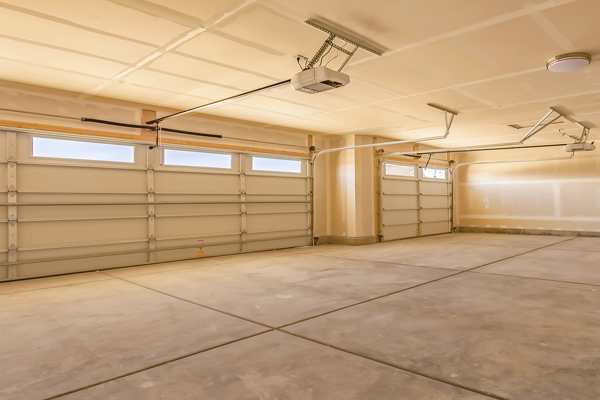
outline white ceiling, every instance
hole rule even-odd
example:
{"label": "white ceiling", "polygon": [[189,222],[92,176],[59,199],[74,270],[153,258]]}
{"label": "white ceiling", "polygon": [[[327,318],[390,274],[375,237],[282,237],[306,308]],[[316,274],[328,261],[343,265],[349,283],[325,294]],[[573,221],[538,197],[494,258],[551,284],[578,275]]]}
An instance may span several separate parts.
{"label": "white ceiling", "polygon": [[[322,18],[375,42],[387,50],[382,58],[359,50],[344,71],[352,77],[348,86],[325,93],[310,95],[283,88],[204,111],[208,114],[249,121],[267,126],[278,126],[329,134],[359,133],[392,138],[411,138],[444,132],[442,113],[426,105],[431,102],[458,111],[449,142],[489,143],[518,139],[526,132],[506,126],[510,124],[532,125],[553,106],[593,128],[600,127],[600,0],[401,0],[198,0],[0,0],[0,79],[79,93],[85,98],[104,97],[179,109],[185,109],[287,79],[300,70],[295,55],[313,56],[328,35],[302,23],[309,18]],[[588,68],[564,74],[549,73],[544,62],[555,55],[572,51],[588,52],[596,58]],[[546,141],[560,139],[556,129],[560,126],[575,135],[578,128],[567,122],[545,132],[536,139]],[[600,139],[600,129],[592,129],[592,136]],[[341,55],[329,65],[337,68]],[[324,61],[336,55],[332,51]]]}

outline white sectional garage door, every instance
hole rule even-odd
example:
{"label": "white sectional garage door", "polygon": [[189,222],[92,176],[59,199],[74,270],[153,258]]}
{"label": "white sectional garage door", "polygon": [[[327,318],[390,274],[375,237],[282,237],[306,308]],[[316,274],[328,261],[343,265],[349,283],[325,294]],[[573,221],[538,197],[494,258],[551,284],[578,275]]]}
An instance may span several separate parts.
{"label": "white sectional garage door", "polygon": [[[73,143],[117,143],[83,138],[9,131],[0,131],[0,153],[7,157],[0,165],[0,184],[4,189],[6,202],[0,209],[0,262],[0,281],[22,278],[44,276],[166,261],[307,245],[311,243],[311,199],[308,160],[303,158],[216,152],[189,148],[166,148],[164,158],[158,149],[150,150],[146,144],[128,144],[109,148],[108,157],[131,157],[133,162],[122,162],[59,158],[37,149],[42,156],[34,156],[32,148],[35,138],[69,141],[67,146],[55,147],[67,152]],[[260,163],[253,165],[253,157],[265,159]]]}
{"label": "white sectional garage door", "polygon": [[431,167],[426,170],[417,164],[388,162],[382,165],[380,173],[381,178],[380,193],[380,231],[384,241],[444,233],[449,233],[451,229],[451,188],[447,169],[438,167]]}

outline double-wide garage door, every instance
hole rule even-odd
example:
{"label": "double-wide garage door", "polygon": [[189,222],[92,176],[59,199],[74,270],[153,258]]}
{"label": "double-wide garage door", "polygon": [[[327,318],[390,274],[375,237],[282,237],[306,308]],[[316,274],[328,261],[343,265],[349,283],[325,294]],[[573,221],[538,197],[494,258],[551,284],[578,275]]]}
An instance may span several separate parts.
{"label": "double-wide garage door", "polygon": [[380,231],[384,241],[428,235],[451,232],[451,187],[447,169],[436,167],[425,169],[421,165],[406,163],[394,163],[389,161],[381,166],[380,215],[381,226]]}
{"label": "double-wide garage door", "polygon": [[[217,152],[189,148],[151,149],[145,144],[118,144],[98,140],[12,131],[0,131],[0,153],[7,156],[0,164],[0,187],[4,188],[6,202],[0,208],[0,281],[85,271],[156,262],[306,245],[311,243],[311,198],[308,159],[300,158]],[[101,161],[102,157],[117,158],[124,154],[122,161]]]}

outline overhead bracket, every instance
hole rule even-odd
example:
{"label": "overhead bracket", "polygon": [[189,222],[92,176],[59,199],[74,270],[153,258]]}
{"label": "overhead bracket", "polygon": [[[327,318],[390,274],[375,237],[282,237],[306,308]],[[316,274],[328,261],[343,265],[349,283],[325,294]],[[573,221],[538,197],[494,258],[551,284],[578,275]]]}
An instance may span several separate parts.
{"label": "overhead bracket", "polygon": [[[559,112],[554,109],[555,108],[550,108],[550,111],[527,132],[520,141],[522,143],[533,136],[541,131],[554,122],[564,116]],[[558,115],[547,122],[546,121],[554,112]]]}
{"label": "overhead bracket", "polygon": [[589,135],[590,128],[589,128],[585,126],[580,123],[576,123],[583,128],[581,137],[576,141],[579,143],[584,143],[586,142]]}
{"label": "overhead bracket", "polygon": [[444,138],[448,136],[450,131],[451,126],[454,118],[458,113],[442,107],[432,103],[428,103],[427,105],[431,107],[439,110],[444,112],[445,124],[446,129],[445,132]]}
{"label": "overhead bracket", "polygon": [[[338,72],[341,72],[351,58],[359,48],[381,57],[384,50],[377,48],[378,46],[367,42],[363,39],[356,37],[350,33],[344,32],[338,28],[334,27],[326,22],[314,20],[307,20],[305,23],[330,35],[329,36],[306,66],[305,69],[313,68],[328,48],[332,48],[345,54],[346,56],[340,67],[338,68]],[[351,51],[334,43],[334,39],[338,39],[355,47]]]}

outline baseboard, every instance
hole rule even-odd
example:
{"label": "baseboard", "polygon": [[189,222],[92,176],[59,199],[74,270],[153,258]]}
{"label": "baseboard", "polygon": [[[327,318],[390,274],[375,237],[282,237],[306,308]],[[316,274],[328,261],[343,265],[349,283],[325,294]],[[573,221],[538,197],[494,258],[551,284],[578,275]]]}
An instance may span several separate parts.
{"label": "baseboard", "polygon": [[553,230],[531,229],[502,228],[480,227],[463,227],[459,226],[454,228],[454,232],[475,233],[486,233],[509,234],[534,235],[559,236],[578,237],[600,237],[600,232],[588,231],[575,231]]}
{"label": "baseboard", "polygon": [[355,245],[353,246],[359,245],[363,245],[377,243],[377,236],[355,237],[356,238],[350,237],[328,236],[321,236],[317,238],[316,242],[318,245],[325,244],[332,244]]}

